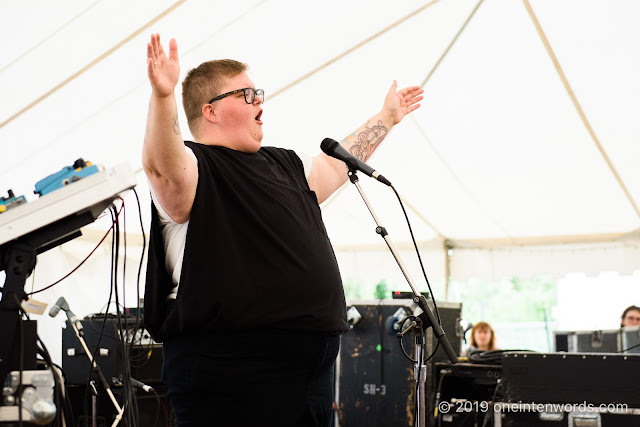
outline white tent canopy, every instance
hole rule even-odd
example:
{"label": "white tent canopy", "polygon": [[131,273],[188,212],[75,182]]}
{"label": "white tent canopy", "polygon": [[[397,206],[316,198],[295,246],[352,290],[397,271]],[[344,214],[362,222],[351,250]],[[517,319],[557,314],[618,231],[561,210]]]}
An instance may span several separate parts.
{"label": "white tent canopy", "polygon": [[[336,1],[313,2],[277,0],[214,2],[201,0],[107,1],[68,1],[63,4],[30,0],[0,4],[0,159],[0,187],[31,198],[34,183],[81,157],[106,166],[127,162],[138,174],[138,188],[148,229],[148,193],[140,156],[150,89],[146,76],[146,44],[151,33],[161,33],[165,46],[171,36],[178,40],[182,74],[208,59],[230,57],[249,63],[253,81],[266,92],[263,145],[277,145],[315,155],[323,138],[342,139],[378,110],[393,79],[403,86],[422,84],[425,90],[423,106],[393,129],[370,163],[392,181],[405,202],[432,281],[444,278],[446,272],[456,279],[549,273],[618,271],[627,275],[640,267],[640,109],[640,26],[636,25],[640,10],[638,1],[544,0]],[[323,213],[345,277],[375,278],[401,276],[354,187],[348,184],[323,206]],[[404,257],[410,257],[410,238],[393,192],[363,176],[360,184]],[[135,228],[134,199],[128,195],[129,232]],[[185,116],[180,110],[180,123],[184,137],[189,137]],[[405,260],[418,276],[415,260]]]}

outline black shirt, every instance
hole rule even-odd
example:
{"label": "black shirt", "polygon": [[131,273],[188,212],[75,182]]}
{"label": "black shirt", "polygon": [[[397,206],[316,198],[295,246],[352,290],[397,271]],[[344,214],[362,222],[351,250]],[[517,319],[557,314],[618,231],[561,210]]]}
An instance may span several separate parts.
{"label": "black shirt", "polygon": [[164,251],[156,210],[152,207],[152,226],[145,296],[145,324],[156,340],[200,329],[212,331],[229,331],[265,327],[293,330],[339,333],[347,329],[343,288],[334,253],[325,230],[315,193],[309,189],[302,163],[293,151],[265,146],[255,153],[245,153],[218,146],[207,146],[187,141],[186,145],[192,149],[198,160],[199,179],[189,222],[177,299],[169,316],[165,319],[165,298],[172,286],[170,276],[164,268]]}

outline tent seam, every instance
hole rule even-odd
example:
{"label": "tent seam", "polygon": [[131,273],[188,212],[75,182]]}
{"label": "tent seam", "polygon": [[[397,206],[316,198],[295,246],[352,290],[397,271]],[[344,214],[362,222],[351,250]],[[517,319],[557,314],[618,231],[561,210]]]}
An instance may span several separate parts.
{"label": "tent seam", "polygon": [[0,124],[0,129],[17,118],[65,86],[69,83],[77,78],[109,56],[121,47],[155,23],[170,13],[188,0],[179,0],[157,16],[144,25],[88,64],[36,99]]}
{"label": "tent seam", "polygon": [[578,101],[576,96],[543,30],[528,0],[523,0],[526,9],[531,19],[558,74],[584,125],[591,136],[597,148],[628,200],[635,212],[640,218],[640,209],[639,209],[611,160],[604,149]]}

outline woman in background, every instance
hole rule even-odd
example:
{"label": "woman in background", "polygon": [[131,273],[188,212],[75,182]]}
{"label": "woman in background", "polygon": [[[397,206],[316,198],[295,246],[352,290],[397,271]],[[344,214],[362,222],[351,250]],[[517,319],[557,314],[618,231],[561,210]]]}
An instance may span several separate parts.
{"label": "woman in background", "polygon": [[493,328],[488,323],[480,321],[474,325],[471,331],[470,346],[464,353],[465,356],[475,351],[482,351],[497,350],[495,335]]}
{"label": "woman in background", "polygon": [[621,327],[640,326],[640,307],[633,305],[625,309],[621,317]]}

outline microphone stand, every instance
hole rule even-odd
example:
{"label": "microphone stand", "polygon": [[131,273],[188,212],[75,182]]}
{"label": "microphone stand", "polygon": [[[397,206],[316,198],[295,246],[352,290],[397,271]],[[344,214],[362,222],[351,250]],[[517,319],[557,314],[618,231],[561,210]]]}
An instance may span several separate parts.
{"label": "microphone stand", "polygon": [[[110,398],[117,412],[116,417],[111,427],[116,427],[122,418],[124,410],[124,407],[120,407],[114,395],[99,366],[96,362],[83,337],[84,334],[80,332],[75,322],[69,320],[68,323],[70,324],[74,331],[92,365],[92,369],[97,373],[99,379]],[[93,417],[94,423],[96,419],[94,410]]]}
{"label": "microphone stand", "polygon": [[[422,336],[430,326],[442,346],[452,364],[458,363],[458,359],[450,343],[446,337],[444,330],[435,317],[427,303],[426,297],[418,291],[404,264],[390,238],[385,227],[381,226],[380,222],[363,191],[359,183],[359,180],[356,174],[358,165],[354,162],[346,161],[348,168],[348,176],[350,180],[356,187],[364,202],[372,216],[376,224],[376,233],[380,235],[384,240],[392,254],[414,294],[413,301],[424,311],[419,315],[415,326],[422,328]],[[414,377],[417,384],[417,392],[416,397],[418,416],[417,427],[425,427],[425,409],[424,411],[425,397],[426,365],[424,365],[424,339],[419,340],[416,336],[416,363],[414,365]]]}
{"label": "microphone stand", "polygon": [[[417,384],[417,397],[416,401],[417,411],[417,425],[421,427],[426,426],[426,410],[425,401],[426,393],[425,388],[427,373],[427,368],[424,363],[426,345],[424,332],[419,334],[415,334],[415,358],[416,362],[414,365],[414,379]],[[416,323],[416,327],[422,329],[422,323],[420,319]]]}
{"label": "microphone stand", "polygon": [[95,381],[91,379],[90,383],[92,399],[92,427],[97,427],[97,397],[98,393],[96,388],[95,385]]}

